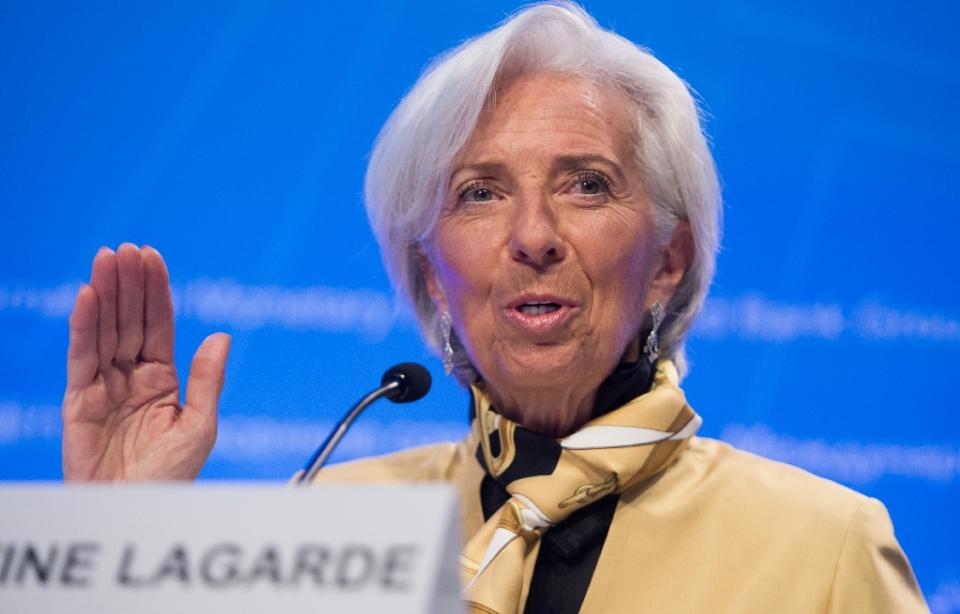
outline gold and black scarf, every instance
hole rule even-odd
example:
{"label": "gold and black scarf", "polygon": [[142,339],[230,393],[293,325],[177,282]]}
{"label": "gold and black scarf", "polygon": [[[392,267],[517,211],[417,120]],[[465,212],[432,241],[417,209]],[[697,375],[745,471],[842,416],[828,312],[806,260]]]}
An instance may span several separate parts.
{"label": "gold and black scarf", "polygon": [[505,488],[510,497],[467,543],[460,560],[465,586],[464,594],[470,614],[515,614],[521,609],[524,590],[524,565],[543,533],[577,511],[605,496],[647,480],[666,468],[700,426],[701,418],[687,405],[674,364],[665,360],[658,363],[651,390],[592,420],[570,436],[557,440],[537,434],[496,413],[487,396],[479,387],[473,385],[474,413],[472,428],[480,443],[478,455],[488,474]]}

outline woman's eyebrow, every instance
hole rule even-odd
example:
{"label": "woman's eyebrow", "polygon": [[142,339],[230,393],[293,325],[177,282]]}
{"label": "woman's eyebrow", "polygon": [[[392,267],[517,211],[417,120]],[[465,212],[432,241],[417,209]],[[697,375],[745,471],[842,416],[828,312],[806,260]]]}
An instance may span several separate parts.
{"label": "woman's eyebrow", "polygon": [[[618,164],[604,155],[598,154],[570,154],[556,157],[552,164],[553,172],[580,170],[592,166],[599,166],[608,170],[618,182],[622,182],[626,180],[624,173]],[[462,164],[455,166],[451,175],[451,184],[460,175],[465,173],[470,175],[487,177],[494,176],[502,176],[508,173],[507,166],[503,163],[491,161],[481,161],[473,163]]]}
{"label": "woman's eyebrow", "polygon": [[555,159],[553,165],[555,171],[581,170],[590,166],[601,166],[609,169],[614,176],[616,180],[623,182],[626,178],[622,170],[618,164],[605,156],[597,154],[577,154],[560,156]]}
{"label": "woman's eyebrow", "polygon": [[506,168],[504,164],[496,162],[479,162],[477,163],[464,164],[454,167],[451,177],[452,179],[463,173],[468,173],[471,175],[490,176],[503,174]]}

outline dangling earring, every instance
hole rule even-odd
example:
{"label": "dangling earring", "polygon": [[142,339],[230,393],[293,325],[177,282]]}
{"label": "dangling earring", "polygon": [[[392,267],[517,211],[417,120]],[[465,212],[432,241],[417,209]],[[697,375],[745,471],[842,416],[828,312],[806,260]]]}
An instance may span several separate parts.
{"label": "dangling earring", "polygon": [[443,343],[442,349],[444,370],[446,375],[450,375],[453,370],[453,361],[454,351],[451,344],[452,326],[452,319],[450,313],[444,309],[441,313],[440,324]]}
{"label": "dangling earring", "polygon": [[660,301],[656,300],[650,310],[652,321],[652,328],[647,338],[643,352],[651,364],[655,364],[659,354],[659,329],[665,317],[665,312]]}

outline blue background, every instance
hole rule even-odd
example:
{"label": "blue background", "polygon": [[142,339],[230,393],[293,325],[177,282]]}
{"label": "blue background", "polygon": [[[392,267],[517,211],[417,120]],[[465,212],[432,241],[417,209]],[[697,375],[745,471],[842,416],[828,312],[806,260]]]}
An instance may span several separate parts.
{"label": "blue background", "polygon": [[[183,373],[194,348],[207,333],[222,329],[234,334],[220,439],[202,477],[285,479],[304,461],[332,421],[395,361],[422,360],[435,373],[435,391],[414,406],[375,406],[346,441],[340,459],[464,434],[466,398],[422,346],[409,315],[396,310],[359,197],[366,157],[381,123],[432,56],[499,21],[518,6],[511,2],[403,2],[392,0],[337,4],[250,2],[154,3],[1,3],[0,25],[0,480],[55,479],[60,476],[58,404],[63,390],[68,309],[98,247],[131,241],[160,248],[171,270],[179,315],[177,360]],[[650,48],[700,93],[724,186],[726,231],[711,300],[689,342],[693,369],[686,383],[687,396],[705,419],[703,433],[804,467],[884,500],[935,612],[960,611],[960,527],[960,423],[956,379],[960,354],[960,293],[956,271],[960,150],[958,11],[953,3],[737,2],[626,3],[596,0],[586,6],[602,24]]]}

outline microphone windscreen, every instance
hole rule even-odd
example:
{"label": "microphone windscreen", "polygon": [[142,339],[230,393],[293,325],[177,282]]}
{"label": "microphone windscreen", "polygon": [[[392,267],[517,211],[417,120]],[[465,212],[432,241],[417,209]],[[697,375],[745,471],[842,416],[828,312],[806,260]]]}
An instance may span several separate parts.
{"label": "microphone windscreen", "polygon": [[384,374],[381,381],[381,385],[385,385],[392,381],[398,382],[399,386],[384,395],[393,402],[404,403],[418,400],[429,392],[432,382],[431,373],[423,366],[412,361],[395,365],[388,369]]}

